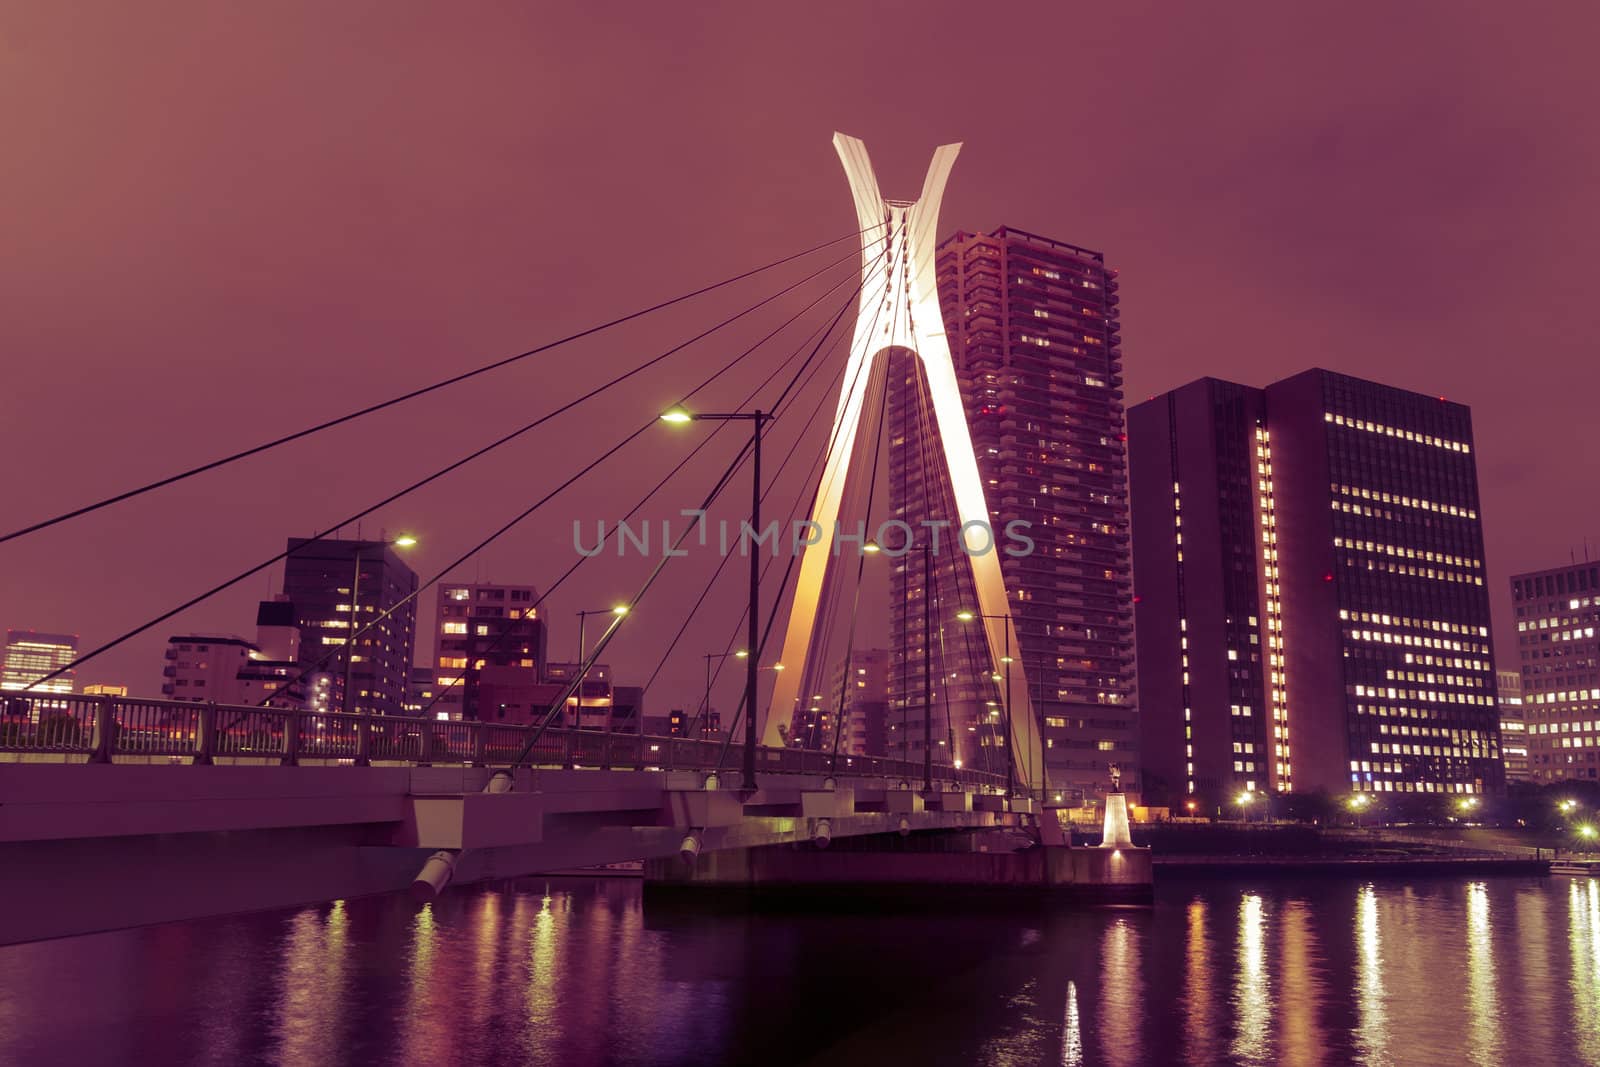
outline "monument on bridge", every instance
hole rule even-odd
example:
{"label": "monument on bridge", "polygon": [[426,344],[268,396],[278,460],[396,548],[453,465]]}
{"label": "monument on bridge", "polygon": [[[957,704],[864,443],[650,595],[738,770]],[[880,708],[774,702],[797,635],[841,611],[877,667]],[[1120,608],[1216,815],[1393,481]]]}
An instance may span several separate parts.
{"label": "monument on bridge", "polygon": [[[1013,695],[1008,717],[1018,785],[1029,786],[1030,772],[1044,773],[1039,734],[1020,657],[1005,656],[1003,649],[1019,647],[997,554],[1002,548],[993,531],[940,310],[934,262],[940,201],[960,144],[944,145],[935,150],[919,199],[910,202],[883,199],[866,148],[859,139],[836,133],[832,140],[849,179],[861,231],[862,275],[858,316],[811,521],[824,532],[820,541],[805,548],[780,661],[791,669],[779,673],[762,728],[764,744],[783,745],[782,726],[787,726],[798,709],[800,694],[817,692],[826,670],[806,657],[818,640],[818,610],[835,569],[834,535],[873,370],[896,348],[914,354],[925,373],[948,478],[961,530],[944,532],[938,551],[967,553],[990,654],[1001,687]],[[930,537],[929,530],[915,530],[918,546]],[[1042,791],[1043,781],[1030,784]]]}

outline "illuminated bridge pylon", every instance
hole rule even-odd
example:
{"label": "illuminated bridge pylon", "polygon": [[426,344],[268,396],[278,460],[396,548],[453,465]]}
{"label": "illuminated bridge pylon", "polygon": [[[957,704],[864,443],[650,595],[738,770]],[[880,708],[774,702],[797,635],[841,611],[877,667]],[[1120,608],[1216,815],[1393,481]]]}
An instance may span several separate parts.
{"label": "illuminated bridge pylon", "polygon": [[[1028,785],[1031,768],[1043,767],[1038,731],[1019,652],[1003,663],[1005,648],[1020,650],[999,565],[1004,531],[987,531],[989,515],[945,331],[936,285],[935,255],[940,202],[960,145],[944,145],[936,149],[919,198],[912,202],[883,200],[866,148],[859,139],[836,133],[832,139],[850,182],[862,235],[862,285],[855,331],[812,519],[823,532],[821,539],[805,548],[783,647],[772,700],[761,726],[765,745],[779,745],[812,674],[807,655],[818,639],[818,613],[834,557],[833,541],[872,371],[894,348],[914,353],[923,366],[958,520],[972,552],[967,555],[992,661],[997,672],[1010,672],[1012,750],[1019,784]],[[962,551],[951,529],[941,537],[940,552]],[[931,535],[929,530],[915,530],[919,545]]]}

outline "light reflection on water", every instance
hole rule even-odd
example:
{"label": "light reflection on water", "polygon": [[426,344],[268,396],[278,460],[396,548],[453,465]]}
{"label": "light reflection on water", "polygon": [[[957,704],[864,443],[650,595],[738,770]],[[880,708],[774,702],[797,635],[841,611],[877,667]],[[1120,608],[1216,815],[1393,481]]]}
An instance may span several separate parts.
{"label": "light reflection on water", "polygon": [[683,914],[643,907],[637,883],[621,880],[532,881],[452,892],[427,908],[396,897],[361,900],[0,949],[0,1063],[431,1064],[919,1063],[1028,1064],[1275,1064],[1600,1063],[1600,884],[1584,878],[1396,881],[1264,880],[1164,882],[1153,909],[1019,914],[1012,909],[904,916]]}

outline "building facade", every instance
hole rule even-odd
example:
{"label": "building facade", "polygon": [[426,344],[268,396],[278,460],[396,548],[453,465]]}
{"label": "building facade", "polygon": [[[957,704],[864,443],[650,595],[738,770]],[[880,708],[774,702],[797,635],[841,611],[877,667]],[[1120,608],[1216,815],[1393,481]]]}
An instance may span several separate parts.
{"label": "building facade", "polygon": [[[1032,549],[999,553],[1029,696],[1039,723],[1051,788],[1076,800],[1106,791],[1110,764],[1120,765],[1125,789],[1139,790],[1130,550],[1117,280],[1102,254],[1007,227],[988,234],[956,233],[939,246],[936,263],[941,307],[997,545],[1008,524],[1022,521]],[[890,755],[920,758],[923,655],[935,657],[935,744],[955,742],[957,756],[973,766],[1003,767],[1005,695],[996,684],[981,626],[954,622],[957,611],[976,609],[969,570],[947,534],[933,571],[933,628],[923,634],[925,569],[915,551],[893,562],[887,735]],[[887,388],[891,511],[921,532],[921,522],[949,522],[954,513],[924,377],[912,360],[890,358]]]}
{"label": "building facade", "polygon": [[[439,587],[431,666],[435,688],[431,715],[436,718],[463,719],[489,718],[478,713],[480,672],[491,666],[505,669],[495,672],[500,686],[540,683],[546,658],[546,628],[536,606],[539,598],[533,586],[482,583],[442,583]],[[507,671],[526,670],[527,677],[519,680]]]}
{"label": "building facade", "polygon": [[161,692],[168,699],[193,702],[211,702],[236,705],[246,703],[239,677],[258,649],[254,644],[236,635],[206,634],[187,634],[170,636],[164,656]]}
{"label": "building facade", "polygon": [[[417,577],[389,541],[289,539],[282,594],[293,606],[302,637],[299,650],[301,668],[312,676],[312,702],[325,701],[329,710],[396,715],[404,713],[415,630],[415,594],[418,584]],[[352,684],[348,696],[344,691],[346,641],[372,623],[356,647],[348,669]]]}
{"label": "building facade", "polygon": [[1499,790],[1504,781],[1471,416],[1462,404],[1314,369],[1259,390],[1207,378],[1136,406],[1129,415],[1141,700],[1147,795],[1159,804],[1195,799],[1211,810],[1223,809],[1241,793],[1329,791],[1479,794]]}
{"label": "building facade", "polygon": [[1529,779],[1540,784],[1576,779],[1593,780],[1600,776],[1600,627],[1600,564],[1586,562],[1513,576],[1511,581],[1518,639],[1518,650]]}
{"label": "building facade", "polygon": [[[27,630],[7,630],[4,660],[0,668],[0,690],[25,690],[46,676],[66,666],[77,657],[78,635],[53,634]],[[74,671],[67,671],[32,690],[37,693],[71,694],[74,690]]]}
{"label": "building facade", "polygon": [[1519,670],[1500,669],[1496,672],[1500,718],[1502,756],[1507,782],[1526,781],[1530,779],[1529,753],[1526,716],[1522,698],[1522,678]]}

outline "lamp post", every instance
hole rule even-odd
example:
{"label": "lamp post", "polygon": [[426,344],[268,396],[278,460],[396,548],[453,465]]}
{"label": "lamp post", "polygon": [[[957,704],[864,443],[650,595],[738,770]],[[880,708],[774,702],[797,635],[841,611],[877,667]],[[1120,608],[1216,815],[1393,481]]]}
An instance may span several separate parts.
{"label": "lamp post", "polygon": [[[742,790],[751,794],[758,788],[755,775],[757,726],[757,655],[759,651],[759,588],[760,564],[757,547],[749,549],[748,651],[745,702],[745,735]],[[663,421],[680,424],[692,421],[749,421],[752,425],[753,471],[750,534],[759,538],[761,491],[761,443],[763,426],[775,416],[758,408],[751,412],[715,413],[691,413],[679,405],[659,416]]]}
{"label": "lamp post", "polygon": [[[584,691],[589,671],[586,662],[585,622],[587,617],[599,615],[612,615],[620,618],[628,613],[628,605],[620,604],[606,609],[582,610],[576,612],[579,622],[579,668],[581,675],[577,695],[578,701],[573,723],[574,729],[581,729]],[[611,710],[608,705],[604,730],[609,734],[610,726]]]}
{"label": "lamp post", "polygon": [[1012,703],[1011,690],[1011,665],[1013,661],[1011,653],[1011,619],[1009,615],[995,615],[963,610],[956,614],[958,621],[969,622],[979,619],[1004,621],[1005,650],[1001,661],[1005,666],[1003,705],[1003,728],[1005,736],[1006,791],[1008,797],[1015,794],[1014,771],[1014,761],[1011,716]]}
{"label": "lamp post", "polygon": [[418,543],[416,538],[410,535],[402,535],[393,539],[376,542],[357,542],[354,555],[349,628],[347,634],[345,656],[345,667],[340,706],[341,713],[349,713],[351,709],[351,691],[353,684],[353,665],[355,657],[355,634],[359,627],[359,603],[362,551],[369,544],[377,544],[386,548],[391,546],[401,548],[412,547]]}
{"label": "lamp post", "polygon": [[709,717],[712,681],[712,661],[719,663],[727,658],[749,659],[749,650],[742,649],[731,653],[706,653],[702,655],[705,660],[705,695],[701,710],[697,718],[698,732],[703,732],[709,722]]}

